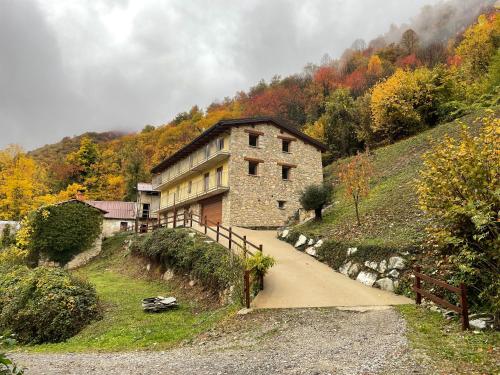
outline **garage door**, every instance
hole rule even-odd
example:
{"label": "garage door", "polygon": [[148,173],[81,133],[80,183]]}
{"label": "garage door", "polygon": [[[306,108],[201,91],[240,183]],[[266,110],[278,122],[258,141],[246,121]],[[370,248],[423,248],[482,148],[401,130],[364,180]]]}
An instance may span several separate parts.
{"label": "garage door", "polygon": [[202,218],[207,218],[209,225],[215,225],[217,222],[222,223],[222,196],[218,196],[216,197],[210,198],[200,202],[202,208],[201,213],[202,211]]}

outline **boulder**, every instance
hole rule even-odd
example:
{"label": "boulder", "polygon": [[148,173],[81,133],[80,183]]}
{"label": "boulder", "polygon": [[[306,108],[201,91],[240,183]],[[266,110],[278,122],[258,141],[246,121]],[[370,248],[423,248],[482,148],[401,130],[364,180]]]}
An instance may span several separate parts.
{"label": "boulder", "polygon": [[378,267],[378,270],[380,273],[384,273],[387,269],[387,262],[385,259],[381,261]]}
{"label": "boulder", "polygon": [[368,286],[373,286],[373,285],[377,279],[378,274],[371,272],[365,271],[361,271],[358,275],[356,279],[358,281]]}
{"label": "boulder", "polygon": [[167,281],[171,280],[174,276],[174,272],[172,270],[168,269],[162,276],[162,279],[166,281]]}
{"label": "boulder", "polygon": [[394,283],[392,280],[392,279],[385,277],[387,278],[383,278],[376,281],[376,283],[380,288],[380,289],[392,292],[394,291]]}
{"label": "boulder", "polygon": [[322,246],[323,242],[323,239],[322,241],[321,239],[317,241],[314,245],[315,248],[319,248],[318,247]]}
{"label": "boulder", "polygon": [[348,262],[344,264],[339,268],[339,272],[347,276],[348,276],[348,272],[351,266],[352,262],[350,261],[348,261]]}
{"label": "boulder", "polygon": [[281,234],[282,239],[283,238],[286,238],[289,234],[290,230],[289,232],[289,229],[285,229]]}
{"label": "boulder", "polygon": [[151,264],[148,263],[146,266],[146,270],[149,272],[151,268]]}
{"label": "boulder", "polygon": [[394,269],[392,270],[387,274],[390,276],[394,278],[398,278],[399,276],[399,271],[398,271]]}
{"label": "boulder", "polygon": [[391,269],[397,269],[401,270],[405,268],[405,260],[402,258],[398,256],[394,256],[389,258],[388,268]]}
{"label": "boulder", "polygon": [[298,239],[294,246],[296,248],[300,247],[306,244],[307,240],[307,237],[301,234]]}
{"label": "boulder", "polygon": [[351,247],[347,249],[347,256],[349,256],[357,252],[359,250],[355,247]]}
{"label": "boulder", "polygon": [[376,262],[365,261],[364,265],[369,268],[373,269],[373,270],[377,271],[378,267],[378,263]]}
{"label": "boulder", "polygon": [[348,271],[348,276],[351,277],[357,276],[358,273],[360,269],[360,265],[356,263],[352,264]]}
{"label": "boulder", "polygon": [[311,238],[310,240],[309,238],[308,245],[308,246],[312,246],[315,242],[315,240]]}
{"label": "boulder", "polygon": [[487,322],[484,318],[480,318],[478,319],[470,320],[469,323],[470,327],[477,330],[483,330],[487,328],[488,326]]}
{"label": "boulder", "polygon": [[305,252],[310,255],[315,257],[317,256],[316,249],[314,246],[308,246],[310,247],[306,248]]}

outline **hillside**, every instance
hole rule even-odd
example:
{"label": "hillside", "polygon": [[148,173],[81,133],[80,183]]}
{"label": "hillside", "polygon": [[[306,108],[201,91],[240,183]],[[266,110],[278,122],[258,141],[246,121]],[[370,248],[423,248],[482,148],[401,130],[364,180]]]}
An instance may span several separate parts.
{"label": "hillside", "polygon": [[[371,183],[371,190],[369,196],[362,201],[360,206],[361,220],[361,226],[356,225],[355,213],[352,199],[344,197],[344,187],[338,184],[338,172],[342,164],[348,162],[351,158],[345,158],[331,164],[324,168],[324,175],[326,180],[334,183],[334,195],[332,207],[327,210],[322,223],[310,222],[298,227],[298,231],[314,236],[332,239],[347,245],[379,245],[384,247],[407,248],[419,247],[425,239],[425,232],[426,222],[422,212],[417,206],[417,198],[415,188],[415,181],[418,177],[418,172],[422,165],[422,155],[447,134],[452,136],[457,135],[461,128],[460,124],[464,123],[474,128],[476,119],[484,114],[484,111],[478,111],[455,121],[443,124],[414,136],[390,145],[378,149],[373,152],[374,177]],[[500,108],[496,108],[497,116]]]}

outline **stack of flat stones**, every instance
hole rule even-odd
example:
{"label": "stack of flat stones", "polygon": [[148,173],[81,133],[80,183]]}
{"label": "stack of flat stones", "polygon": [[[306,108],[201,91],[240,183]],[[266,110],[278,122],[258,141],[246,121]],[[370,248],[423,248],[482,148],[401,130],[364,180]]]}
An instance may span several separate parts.
{"label": "stack of flat stones", "polygon": [[177,299],[173,297],[165,297],[159,296],[157,297],[146,298],[142,300],[142,307],[145,312],[160,312],[172,309],[178,307]]}

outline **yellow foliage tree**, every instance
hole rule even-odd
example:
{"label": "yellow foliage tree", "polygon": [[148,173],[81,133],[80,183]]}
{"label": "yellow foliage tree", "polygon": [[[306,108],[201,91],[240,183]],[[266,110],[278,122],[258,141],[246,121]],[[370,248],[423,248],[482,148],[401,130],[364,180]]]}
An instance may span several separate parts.
{"label": "yellow foliage tree", "polygon": [[382,73],[382,62],[379,56],[377,55],[372,55],[368,63],[368,67],[367,70],[368,74],[370,74],[374,76],[380,76]]}

